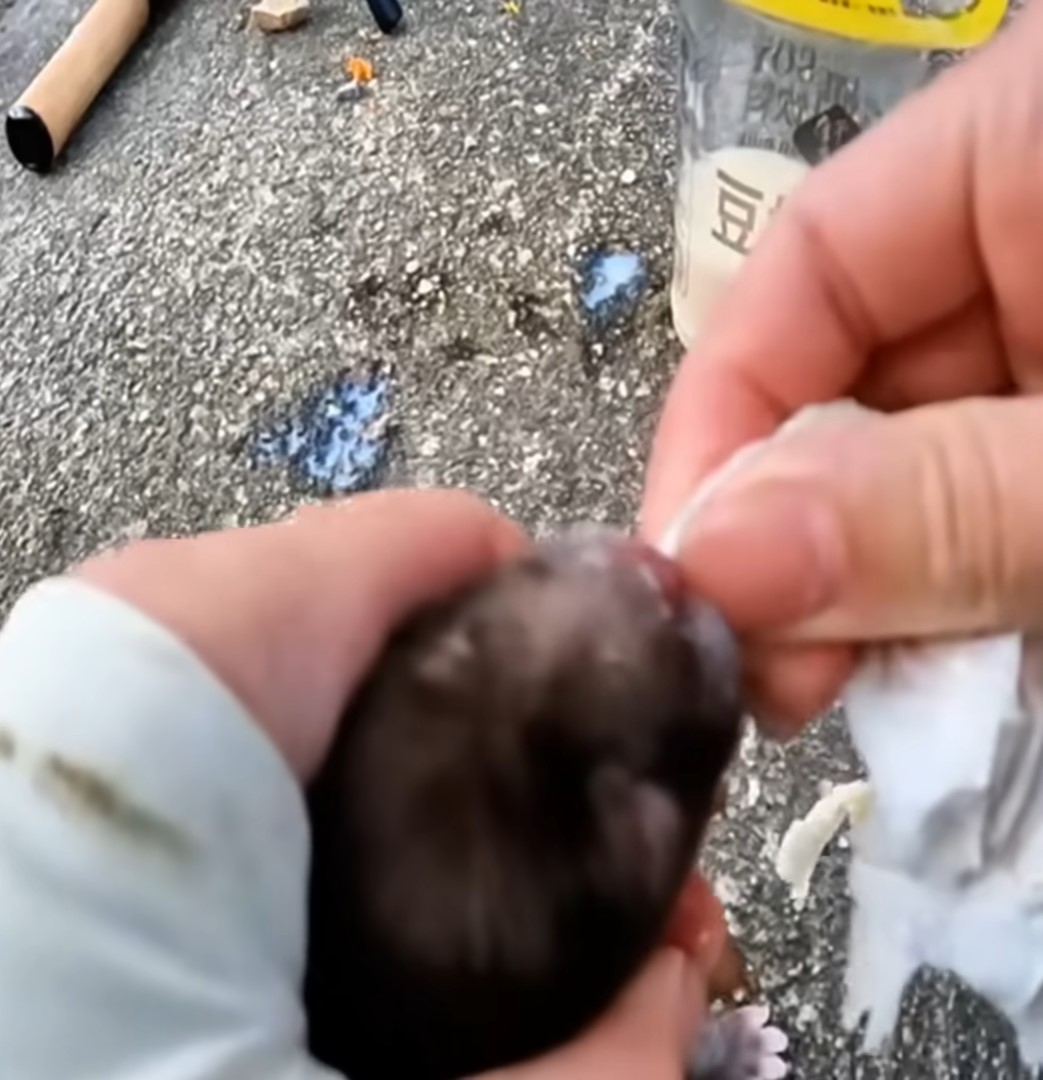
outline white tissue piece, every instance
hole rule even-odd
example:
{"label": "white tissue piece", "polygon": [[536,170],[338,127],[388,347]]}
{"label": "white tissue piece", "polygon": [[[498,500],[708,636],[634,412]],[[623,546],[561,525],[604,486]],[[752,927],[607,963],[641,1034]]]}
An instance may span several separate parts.
{"label": "white tissue piece", "polygon": [[[949,641],[869,647],[843,695],[849,732],[868,774],[873,796],[852,822],[849,881],[853,902],[846,981],[845,1024],[851,1030],[866,1016],[865,1049],[879,1052],[894,1031],[905,986],[922,965],[950,972],[1004,1013],[1013,1024],[1026,1065],[1043,1065],[1043,640],[1011,634]],[[862,407],[846,402],[804,410],[770,439],[739,451],[692,499],[664,538],[663,549],[673,555],[693,518],[724,483],[794,429],[837,418]],[[820,852],[844,817],[835,797],[799,824],[779,855],[783,876],[800,888],[813,869],[815,848]]]}
{"label": "white tissue piece", "polygon": [[952,972],[999,1008],[1014,1025],[1026,1065],[1043,1065],[1043,712],[1040,708],[1040,642],[1011,635],[932,645],[906,645],[871,651],[844,693],[848,726],[874,788],[874,804],[865,821],[852,830],[853,855],[849,878],[854,903],[849,945],[845,1023],[851,1029],[867,1014],[866,1049],[881,1050],[893,1030],[905,985],[921,965]]}

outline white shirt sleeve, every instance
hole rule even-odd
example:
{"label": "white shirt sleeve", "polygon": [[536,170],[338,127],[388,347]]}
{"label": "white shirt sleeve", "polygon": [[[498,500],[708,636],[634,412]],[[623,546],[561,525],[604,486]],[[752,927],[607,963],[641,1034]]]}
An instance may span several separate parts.
{"label": "white shirt sleeve", "polygon": [[304,1050],[305,1024],[299,994],[305,955],[308,824],[300,789],[276,750],[235,698],[190,650],[168,631],[123,602],[74,579],[53,579],[36,586],[19,601],[0,635],[0,1076],[20,1080],[327,1080],[335,1075],[312,1061]]}

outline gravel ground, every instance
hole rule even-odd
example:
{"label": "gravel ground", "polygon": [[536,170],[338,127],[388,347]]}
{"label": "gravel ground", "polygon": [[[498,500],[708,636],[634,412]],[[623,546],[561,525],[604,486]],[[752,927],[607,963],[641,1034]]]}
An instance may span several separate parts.
{"label": "gravel ground", "polygon": [[[0,341],[0,535],[5,553],[0,601],[5,606],[31,580],[120,537],[176,533],[279,516],[303,496],[285,470],[253,467],[247,449],[251,434],[340,372],[385,371],[393,386],[391,482],[468,484],[539,530],[580,519],[626,525],[633,517],[650,427],[679,352],[670,327],[668,296],[674,124],[675,25],[669,0],[532,0],[514,17],[493,0],[426,0],[412,4],[408,34],[382,39],[361,2],[318,0],[310,25],[276,39],[249,32],[234,5],[183,0],[150,36],[102,98],[53,175],[40,179],[0,156]],[[793,1040],[794,1075],[808,1079],[1014,1077],[1020,1073],[1004,1024],[946,980],[927,976],[911,990],[893,1055],[866,1059],[839,1029],[838,1010],[847,916],[843,841],[830,849],[807,909],[795,913],[771,870],[771,853],[788,822],[812,804],[820,781],[855,774],[840,722],[832,716],[793,749],[750,743],[735,779],[733,807],[714,844],[712,867],[768,1001]],[[0,0],[0,100],[12,101],[75,21],[79,5],[64,0]],[[603,338],[579,314],[576,267],[586,252],[608,245],[642,253],[650,283],[633,319]],[[366,101],[354,107],[334,99],[345,47],[372,58],[380,78]]]}

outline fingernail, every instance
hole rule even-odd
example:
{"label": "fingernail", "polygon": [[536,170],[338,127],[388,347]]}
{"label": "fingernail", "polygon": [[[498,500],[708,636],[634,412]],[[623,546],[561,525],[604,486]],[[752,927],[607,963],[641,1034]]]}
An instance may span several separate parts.
{"label": "fingernail", "polygon": [[846,563],[843,533],[834,509],[815,492],[796,484],[760,483],[732,494],[722,493],[693,522],[683,542],[681,561],[691,582],[716,601],[737,629],[748,630],[789,623],[814,615],[830,605],[839,595]]}

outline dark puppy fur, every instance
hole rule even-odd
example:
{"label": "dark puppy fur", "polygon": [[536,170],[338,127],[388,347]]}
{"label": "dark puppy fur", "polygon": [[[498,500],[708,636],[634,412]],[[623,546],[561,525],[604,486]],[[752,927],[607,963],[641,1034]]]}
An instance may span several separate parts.
{"label": "dark puppy fur", "polygon": [[401,628],[344,719],[335,747],[309,798],[314,840],[306,1001],[313,1053],[354,1080],[454,1080],[540,1054],[573,1036],[604,1010],[644,962],[659,940],[693,860],[741,727],[737,662],[730,635],[711,610],[684,598],[673,567],[633,542],[605,537],[546,546],[461,593],[420,613]]}

